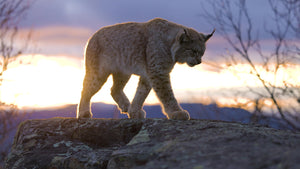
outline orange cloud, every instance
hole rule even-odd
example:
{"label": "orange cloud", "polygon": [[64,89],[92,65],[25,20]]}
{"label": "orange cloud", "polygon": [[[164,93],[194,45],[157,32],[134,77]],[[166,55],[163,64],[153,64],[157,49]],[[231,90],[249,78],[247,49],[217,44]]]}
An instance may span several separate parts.
{"label": "orange cloud", "polygon": [[76,45],[81,44],[79,45],[85,44],[88,39],[93,33],[93,31],[87,28],[74,27],[62,26],[52,26],[48,27],[40,28],[34,31],[34,40],[40,43],[50,45]]}

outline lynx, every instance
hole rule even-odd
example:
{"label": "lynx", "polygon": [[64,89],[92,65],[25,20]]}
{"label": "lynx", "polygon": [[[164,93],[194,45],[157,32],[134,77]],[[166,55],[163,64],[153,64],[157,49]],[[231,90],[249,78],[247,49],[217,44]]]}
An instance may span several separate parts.
{"label": "lynx", "polygon": [[[213,34],[215,30],[210,34],[205,35],[192,29],[160,18],[156,18],[147,22],[141,23],[131,22],[104,27],[97,31],[88,41],[85,51],[85,67],[86,73],[84,79],[80,102],[77,111],[77,118],[91,118],[92,116],[90,105],[91,98],[103,85],[111,74],[113,78],[113,85],[111,89],[111,95],[118,105],[121,112],[127,114],[129,118],[140,119],[144,119],[146,114],[143,108],[143,104],[151,89],[153,88],[162,105],[163,112],[168,119],[183,120],[191,119],[189,113],[181,108],[174,96],[171,86],[170,79],[170,73],[176,63],[185,63],[191,67],[200,64],[201,60],[206,48],[206,42]],[[131,103],[123,92],[124,87],[128,81],[132,74],[140,76],[138,85],[135,96]]]}

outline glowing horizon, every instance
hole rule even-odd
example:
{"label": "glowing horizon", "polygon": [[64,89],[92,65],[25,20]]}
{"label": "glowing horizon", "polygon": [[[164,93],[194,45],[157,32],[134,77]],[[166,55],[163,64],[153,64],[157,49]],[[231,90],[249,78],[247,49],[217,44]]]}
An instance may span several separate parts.
{"label": "glowing horizon", "polygon": [[[9,104],[14,104],[21,108],[31,107],[32,108],[39,108],[54,107],[69,104],[76,104],[79,102],[82,85],[82,81],[84,74],[83,58],[67,56],[55,56],[36,55],[32,56],[25,56],[21,57],[10,65],[8,70],[3,74],[4,80],[1,88],[0,99]],[[259,82],[249,75],[246,74],[248,68],[247,65],[237,65],[231,68],[245,74],[244,79],[240,79],[232,74],[231,70],[225,69],[218,72],[207,71],[202,64],[192,68],[185,65],[180,65],[176,64],[171,74],[172,87],[179,102],[198,102],[201,100],[218,98],[220,103],[230,103],[230,100],[217,92],[220,90],[229,90],[233,88],[245,87],[245,80],[248,86],[259,87]],[[110,88],[112,85],[112,80],[110,76],[106,83],[102,88],[92,99],[93,102],[102,102],[110,104],[115,104],[110,94]],[[294,79],[296,84],[300,82],[296,75],[300,73],[300,66],[280,70],[280,80],[289,76],[289,79]],[[135,92],[138,81],[138,76],[133,75],[125,88],[125,92],[130,100],[134,97]],[[152,90],[146,100],[145,104],[155,104],[160,103]],[[21,60],[30,64],[19,64]],[[268,76],[268,74],[263,75]]]}

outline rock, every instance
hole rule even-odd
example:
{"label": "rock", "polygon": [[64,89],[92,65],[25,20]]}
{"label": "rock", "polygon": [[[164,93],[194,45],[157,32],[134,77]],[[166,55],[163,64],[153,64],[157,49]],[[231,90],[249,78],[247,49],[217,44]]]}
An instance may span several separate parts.
{"label": "rock", "polygon": [[300,168],[300,133],[289,131],[272,129],[262,126],[218,121],[198,120],[180,121],[161,119],[134,120],[130,119],[102,119],[80,120],[72,118],[53,118],[44,120],[29,120],[22,123],[15,137],[11,153],[6,161],[6,168],[19,168],[30,169],[34,168],[53,169],[86,169],[103,168],[114,169],[137,168],[145,169],[162,168],[182,168],[199,169],[206,168],[210,169],[227,168],[243,168],[247,169],[264,168]]}

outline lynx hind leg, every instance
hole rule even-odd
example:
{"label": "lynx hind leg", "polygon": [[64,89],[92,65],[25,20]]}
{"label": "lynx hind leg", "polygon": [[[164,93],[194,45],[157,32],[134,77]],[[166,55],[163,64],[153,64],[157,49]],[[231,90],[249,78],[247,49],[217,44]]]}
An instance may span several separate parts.
{"label": "lynx hind leg", "polygon": [[87,72],[84,79],[82,92],[81,93],[81,97],[80,102],[78,106],[77,113],[77,118],[92,118],[92,114],[90,106],[90,101],[93,95],[98,92],[103,85],[106,81],[108,77],[108,74],[100,74],[93,72],[91,72],[87,71]]}
{"label": "lynx hind leg", "polygon": [[130,78],[130,75],[123,74],[121,73],[116,73],[114,74],[113,75],[113,85],[111,89],[111,95],[115,101],[118,105],[119,108],[122,113],[127,113],[130,105],[130,102],[125,94],[123,90],[126,84]]}
{"label": "lynx hind leg", "polygon": [[135,96],[129,109],[128,116],[129,118],[138,119],[142,119],[146,118],[146,112],[142,109],[145,100],[149,93],[151,89],[151,87],[147,79],[140,77],[139,83],[137,88]]}

